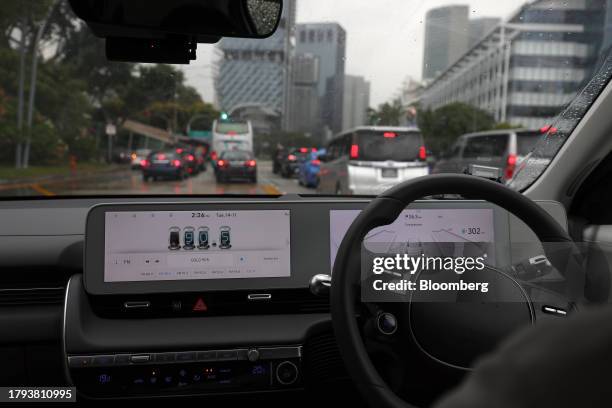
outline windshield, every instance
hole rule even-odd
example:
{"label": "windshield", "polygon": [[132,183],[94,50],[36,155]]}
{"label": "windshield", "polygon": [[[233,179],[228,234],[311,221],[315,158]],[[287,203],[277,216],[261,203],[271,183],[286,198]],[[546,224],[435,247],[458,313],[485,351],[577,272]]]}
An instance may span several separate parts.
{"label": "windshield", "polygon": [[219,133],[228,134],[243,134],[248,133],[248,123],[228,123],[222,122],[217,124],[215,128],[215,132]]}
{"label": "windshield", "polygon": [[223,152],[221,156],[222,159],[231,160],[247,160],[251,159],[252,155],[248,152],[232,151],[226,151],[228,152]]}
{"label": "windshield", "polygon": [[378,132],[358,133],[356,137],[359,153],[355,158],[359,160],[368,161],[414,161],[419,160],[419,149],[424,146],[421,134],[416,132],[403,133],[392,131],[380,131]]}
{"label": "windshield", "polygon": [[530,132],[517,132],[517,156],[525,156],[531,152],[535,147],[540,139],[542,135],[542,131],[534,131]]}
{"label": "windshield", "polygon": [[[3,0],[0,17],[0,197],[31,196],[202,194],[380,194],[379,186],[362,182],[365,176],[384,180],[386,188],[413,177],[439,173],[464,173],[471,163],[501,168],[505,183],[518,190],[526,189],[543,172],[612,76],[612,61],[607,56],[612,37],[609,25],[612,15],[608,0],[575,0],[439,1],[389,0],[383,3],[363,0],[284,0],[283,15],[277,32],[265,39],[224,38],[214,44],[198,44],[197,58],[188,65],[107,61],[104,40],[95,36],[74,14],[67,0]],[[229,151],[248,152],[257,163],[255,183],[217,182],[218,161]],[[156,168],[154,151],[166,154],[171,165],[166,173]],[[304,164],[315,150],[319,165],[309,168]],[[191,154],[171,156],[180,149]]]}

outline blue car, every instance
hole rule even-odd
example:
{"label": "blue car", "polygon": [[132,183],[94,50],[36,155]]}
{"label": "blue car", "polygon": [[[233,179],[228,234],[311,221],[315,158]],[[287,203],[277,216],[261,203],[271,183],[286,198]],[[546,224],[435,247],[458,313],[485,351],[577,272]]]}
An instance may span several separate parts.
{"label": "blue car", "polygon": [[312,152],[309,155],[306,159],[302,161],[299,168],[298,179],[299,184],[308,187],[312,188],[316,188],[319,180],[318,177],[320,169],[320,163],[319,156],[324,155],[326,152],[325,148],[320,150]]}

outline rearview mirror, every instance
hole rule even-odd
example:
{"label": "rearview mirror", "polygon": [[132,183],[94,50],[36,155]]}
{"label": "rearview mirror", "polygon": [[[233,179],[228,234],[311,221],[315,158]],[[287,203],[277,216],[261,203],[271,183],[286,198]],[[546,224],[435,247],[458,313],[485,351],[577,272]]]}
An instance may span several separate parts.
{"label": "rearview mirror", "polygon": [[85,21],[96,36],[109,39],[106,46],[108,59],[141,62],[163,62],[186,63],[195,58],[195,43],[215,43],[222,37],[265,38],[273,34],[279,24],[282,11],[282,0],[182,0],[162,1],[140,0],[68,0],[76,15]]}

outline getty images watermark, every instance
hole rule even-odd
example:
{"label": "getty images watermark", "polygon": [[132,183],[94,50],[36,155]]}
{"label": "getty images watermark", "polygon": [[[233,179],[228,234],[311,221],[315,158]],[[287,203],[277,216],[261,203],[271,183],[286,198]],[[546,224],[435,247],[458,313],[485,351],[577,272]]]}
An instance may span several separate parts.
{"label": "getty images watermark", "polygon": [[389,281],[378,279],[372,280],[372,288],[376,291],[391,291],[395,292],[416,291],[466,291],[487,293],[489,289],[489,282],[472,282],[461,279],[454,281],[437,282],[433,280],[421,278],[417,281],[403,278],[407,275],[412,276],[419,272],[453,272],[458,275],[473,271],[481,271],[485,269],[486,254],[478,257],[446,257],[421,255],[416,257],[405,254],[396,254],[392,256],[377,256],[372,259],[372,274],[377,275],[390,275],[396,278]]}

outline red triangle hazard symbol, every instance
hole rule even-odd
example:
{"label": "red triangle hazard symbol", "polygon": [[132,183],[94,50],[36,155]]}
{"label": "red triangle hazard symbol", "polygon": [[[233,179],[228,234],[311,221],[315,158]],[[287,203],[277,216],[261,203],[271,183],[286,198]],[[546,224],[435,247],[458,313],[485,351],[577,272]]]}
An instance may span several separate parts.
{"label": "red triangle hazard symbol", "polygon": [[208,308],[206,304],[202,298],[198,298],[195,303],[192,309],[194,311],[207,311]]}

